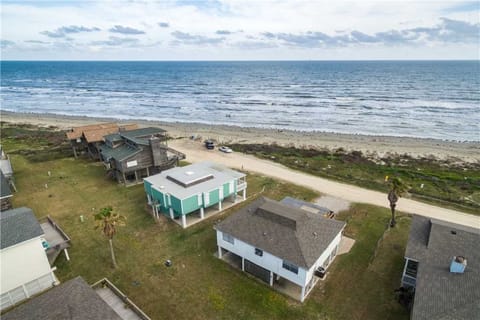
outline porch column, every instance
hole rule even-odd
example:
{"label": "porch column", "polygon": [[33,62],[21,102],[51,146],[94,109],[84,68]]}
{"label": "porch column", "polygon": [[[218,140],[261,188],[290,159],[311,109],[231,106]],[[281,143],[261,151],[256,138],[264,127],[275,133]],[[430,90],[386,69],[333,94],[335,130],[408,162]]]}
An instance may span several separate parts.
{"label": "porch column", "polygon": [[123,179],[123,183],[126,184],[126,179],[125,174],[126,173],[122,172]]}
{"label": "porch column", "polygon": [[200,215],[201,219],[204,219],[204,208],[202,207],[200,207]]}
{"label": "porch column", "polygon": [[218,247],[218,256],[221,260],[222,258],[222,249],[219,245]]}
{"label": "porch column", "polygon": [[223,202],[219,201],[218,206],[218,210],[221,211],[222,209],[222,203]]}
{"label": "porch column", "polygon": [[156,219],[159,219],[159,209],[158,205],[154,205],[155,211],[155,215]]}
{"label": "porch column", "polygon": [[174,213],[172,208],[170,206],[169,210],[170,218],[173,219],[174,219]]}
{"label": "porch column", "polygon": [[138,175],[137,170],[133,171],[135,172],[135,180],[138,184]]}
{"label": "porch column", "polygon": [[301,292],[301,300],[299,301],[303,302],[305,297],[305,288],[303,285]]}
{"label": "porch column", "polygon": [[146,168],[147,176],[150,176],[149,171],[149,167]]}
{"label": "porch column", "polygon": [[243,200],[246,200],[246,189],[243,189]]}
{"label": "porch column", "polygon": [[230,200],[234,203],[236,203],[236,194],[234,194],[236,193],[232,194],[232,200]]}
{"label": "porch column", "polygon": [[73,151],[75,159],[77,158],[77,155],[76,148],[77,147],[73,146]]}
{"label": "porch column", "polygon": [[69,255],[67,250],[65,247],[64,252],[65,256],[67,261],[70,261]]}
{"label": "porch column", "polygon": [[186,215],[183,213],[181,213],[182,221],[182,227],[185,228],[187,227],[186,219]]}
{"label": "porch column", "polygon": [[270,286],[273,286],[273,273],[274,272],[270,271],[270,277],[269,282]]}
{"label": "porch column", "polygon": [[245,263],[244,260],[245,260],[242,256],[242,271],[245,271]]}

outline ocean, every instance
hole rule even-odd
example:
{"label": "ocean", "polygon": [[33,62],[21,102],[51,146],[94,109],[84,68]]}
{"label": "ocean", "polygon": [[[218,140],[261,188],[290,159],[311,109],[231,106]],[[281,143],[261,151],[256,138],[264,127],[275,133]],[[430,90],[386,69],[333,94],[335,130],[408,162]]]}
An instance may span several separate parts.
{"label": "ocean", "polygon": [[1,109],[18,112],[108,117],[123,119],[135,119],[205,123],[281,129],[375,135],[400,136],[465,141],[480,141],[480,61],[327,61],[239,62],[67,62],[1,61]]}

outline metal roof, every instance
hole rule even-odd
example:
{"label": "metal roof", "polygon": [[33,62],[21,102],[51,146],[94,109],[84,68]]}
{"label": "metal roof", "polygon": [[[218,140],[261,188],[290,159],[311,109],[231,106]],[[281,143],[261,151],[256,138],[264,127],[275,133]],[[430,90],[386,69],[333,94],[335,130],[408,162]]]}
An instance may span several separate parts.
{"label": "metal roof", "polygon": [[0,212],[0,249],[4,249],[25,241],[38,237],[44,234],[42,229],[32,210],[30,208],[22,207],[20,208],[12,209]]}
{"label": "metal roof", "polygon": [[137,130],[122,131],[118,133],[124,138],[133,142],[137,144],[145,145],[149,145],[149,138],[157,134],[163,134],[166,132],[164,129],[153,127],[145,127],[147,128],[135,129]]}
{"label": "metal roof", "polygon": [[114,159],[118,161],[122,161],[142,151],[142,149],[138,147],[134,147],[124,144],[114,148],[112,148],[106,145],[104,145],[100,147],[100,151],[104,159],[110,159],[110,158]]}
{"label": "metal roof", "polygon": [[[412,320],[441,319],[479,319],[480,311],[480,256],[479,244],[480,240],[480,228],[467,227],[446,222],[422,217],[414,215],[406,251],[406,257],[413,258],[419,262],[418,267],[414,302],[412,313]],[[467,265],[464,274],[454,274],[449,271],[450,264],[454,256],[464,256],[467,260]]]}
{"label": "metal roof", "polygon": [[345,222],[325,218],[317,214],[295,208],[267,198],[262,197],[249,204],[216,225],[215,229],[227,233],[240,240],[305,269],[311,268],[321,255],[345,226]]}
{"label": "metal roof", "polygon": [[117,320],[122,318],[80,277],[76,277],[40,295],[35,297],[10,311],[2,315],[2,320],[15,320],[13,319],[34,320],[68,319],[77,320],[97,320],[102,319]]}
{"label": "metal roof", "polygon": [[315,204],[297,199],[290,197],[286,197],[280,201],[283,204],[296,208],[301,209],[312,212],[313,213],[322,214],[328,214],[332,212],[333,211],[325,207],[319,206]]}
{"label": "metal roof", "polygon": [[[143,179],[151,184],[163,193],[168,193],[180,199],[184,199],[196,194],[210,191],[237,178],[245,177],[245,174],[227,168],[215,163],[206,161],[197,163],[183,167],[176,167]],[[211,175],[214,177],[200,183],[185,187],[181,184],[174,182],[166,177],[171,176],[179,180],[183,180],[188,181],[206,176]]]}

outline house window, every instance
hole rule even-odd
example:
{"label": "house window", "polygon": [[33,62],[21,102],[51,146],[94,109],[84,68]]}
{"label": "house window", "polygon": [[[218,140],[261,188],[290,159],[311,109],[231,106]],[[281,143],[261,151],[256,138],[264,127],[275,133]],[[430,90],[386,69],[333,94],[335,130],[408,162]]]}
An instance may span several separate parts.
{"label": "house window", "polygon": [[232,244],[234,244],[234,238],[230,235],[226,233],[222,233],[223,240]]}
{"label": "house window", "polygon": [[255,254],[259,256],[263,256],[263,250],[256,248],[255,249]]}
{"label": "house window", "polygon": [[284,260],[282,266],[283,268],[288,270],[296,274],[298,274],[298,267],[295,265],[291,263]]}

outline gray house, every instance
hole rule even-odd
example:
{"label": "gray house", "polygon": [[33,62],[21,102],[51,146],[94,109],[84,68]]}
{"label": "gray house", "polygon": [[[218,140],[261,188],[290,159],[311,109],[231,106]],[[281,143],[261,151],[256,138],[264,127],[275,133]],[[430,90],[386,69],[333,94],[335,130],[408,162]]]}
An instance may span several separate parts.
{"label": "gray house", "polygon": [[414,296],[411,319],[418,320],[437,319],[441,320],[466,319],[480,319],[480,229],[427,218],[415,215],[413,218],[405,255],[405,263],[401,282],[403,288],[410,288],[414,290]]}
{"label": "gray house", "polygon": [[106,135],[104,138],[105,143],[100,148],[100,155],[105,165],[119,183],[128,184],[134,184],[143,182],[143,178],[147,177],[178,165],[178,161],[185,159],[185,155],[167,146],[167,135],[165,130],[153,127],[149,127],[134,130],[120,131],[117,133]]}

